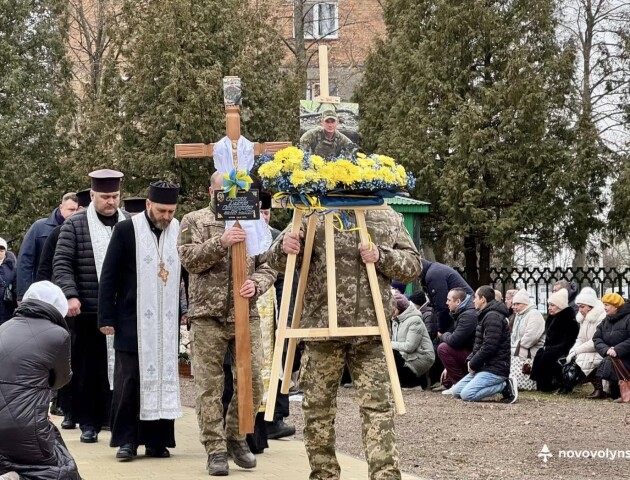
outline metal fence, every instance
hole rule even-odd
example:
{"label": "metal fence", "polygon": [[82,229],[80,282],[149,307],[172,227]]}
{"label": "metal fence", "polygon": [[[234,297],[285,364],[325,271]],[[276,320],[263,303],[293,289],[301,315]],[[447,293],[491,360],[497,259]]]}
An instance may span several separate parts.
{"label": "metal fence", "polygon": [[[492,286],[503,293],[510,289],[526,289],[540,311],[546,311],[547,299],[552,292],[553,284],[559,280],[564,279],[575,284],[578,290],[588,286],[593,288],[600,297],[606,293],[613,292],[619,293],[627,299],[630,291],[630,268],[617,269],[617,268],[596,267],[569,269],[558,268],[554,269],[534,267],[535,268],[492,268],[490,273]],[[466,279],[465,271],[458,267],[459,272]]]}

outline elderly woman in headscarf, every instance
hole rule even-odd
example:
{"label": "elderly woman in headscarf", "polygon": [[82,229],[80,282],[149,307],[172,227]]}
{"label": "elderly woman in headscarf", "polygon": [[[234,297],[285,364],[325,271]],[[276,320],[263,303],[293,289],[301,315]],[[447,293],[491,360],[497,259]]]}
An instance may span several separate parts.
{"label": "elderly woman in headscarf", "polygon": [[435,360],[435,354],[433,345],[419,310],[403,295],[394,289],[394,300],[396,304],[396,312],[392,322],[392,345],[399,379],[402,387],[409,388],[421,385],[423,376],[429,371]]}
{"label": "elderly woman in headscarf", "polygon": [[568,291],[562,288],[550,296],[548,300],[549,314],[545,322],[545,344],[535,355],[532,367],[530,378],[538,383],[536,388],[540,391],[549,392],[553,391],[561,386],[557,379],[562,378],[562,368],[558,362],[560,358],[566,356],[578,336],[579,326],[575,319],[575,311],[569,306]]}
{"label": "elderly woman in headscarf", "polygon": [[576,303],[578,307],[577,321],[580,326],[576,341],[566,357],[566,363],[570,363],[574,358],[578,368],[576,380],[564,379],[563,388],[559,393],[570,393],[577,383],[588,382],[592,383],[594,390],[587,398],[592,399],[601,399],[606,397],[602,387],[602,381],[597,375],[597,369],[602,361],[602,356],[596,352],[593,338],[597,328],[606,316],[604,305],[597,297],[596,291],[589,287],[584,287],[576,297]]}
{"label": "elderly woman in headscarf", "polygon": [[69,382],[71,376],[70,361],[70,336],[64,317],[67,313],[67,301],[61,289],[48,281],[33,283],[27,291],[13,318],[0,326],[0,474],[8,478],[22,478],[30,480],[81,480],[76,465],[57,429],[48,419],[48,409],[53,389],[58,389]]}
{"label": "elderly woman in headscarf", "polygon": [[8,251],[8,246],[5,239],[0,238],[0,325],[10,319],[13,315],[16,305],[15,295],[16,269],[16,259],[14,254]]}
{"label": "elderly woman in headscarf", "polygon": [[630,303],[626,302],[618,293],[608,293],[601,298],[607,315],[599,325],[593,337],[594,347],[603,358],[596,375],[608,381],[610,386],[610,396],[621,402],[618,383],[619,379],[612,362],[613,358],[620,360],[626,368],[630,371]]}
{"label": "elderly woman in headscarf", "polygon": [[526,362],[531,365],[531,361],[535,356],[539,349],[543,347],[545,338],[545,321],[542,315],[531,302],[528,293],[524,288],[516,292],[512,299],[512,307],[515,313],[514,321],[512,326],[511,335],[511,351],[512,357],[511,376],[517,378],[518,389],[531,390],[535,389],[535,384],[522,372],[523,366]]}

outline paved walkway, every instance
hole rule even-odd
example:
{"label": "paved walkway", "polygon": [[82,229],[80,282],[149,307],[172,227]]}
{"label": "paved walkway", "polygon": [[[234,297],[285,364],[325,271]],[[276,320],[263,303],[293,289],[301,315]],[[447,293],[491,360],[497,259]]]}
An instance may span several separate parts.
{"label": "paved walkway", "polygon": [[[155,479],[183,480],[209,478],[205,469],[206,459],[205,452],[198,440],[198,429],[193,408],[184,408],[184,418],[176,421],[176,434],[177,448],[171,450],[172,455],[171,459],[156,459],[143,457],[144,449],[140,446],[138,457],[131,462],[121,463],[115,460],[116,449],[109,447],[110,432],[101,432],[98,444],[84,444],[79,441],[80,430],[61,430],[68,447],[77,462],[81,475],[85,480],[114,479],[136,480]],[[270,446],[263,455],[257,455],[258,467],[252,470],[242,470],[230,461],[230,478],[255,480],[283,480],[308,479],[309,467],[303,443],[299,441],[289,439],[269,440]],[[367,466],[364,461],[342,454],[337,454],[342,470],[341,480],[367,480]],[[405,473],[403,480],[410,480],[418,478]],[[54,422],[59,426],[62,417],[53,417]]]}

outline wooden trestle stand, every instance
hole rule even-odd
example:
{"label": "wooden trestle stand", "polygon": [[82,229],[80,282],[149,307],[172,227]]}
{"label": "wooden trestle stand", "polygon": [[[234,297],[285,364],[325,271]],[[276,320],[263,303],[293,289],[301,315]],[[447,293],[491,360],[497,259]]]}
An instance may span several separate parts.
{"label": "wooden trestle stand", "polygon": [[[337,318],[335,254],[333,212],[325,214],[326,267],[328,307],[329,316],[327,328],[299,328],[303,307],[303,300],[310,267],[314,239],[318,217],[317,213],[310,216],[308,220],[303,256],[291,327],[287,328],[289,308],[297,256],[288,254],[273,358],[265,419],[273,422],[277,390],[277,385],[273,380],[279,378],[284,342],[289,340],[282,382],[281,392],[285,394],[289,391],[292,369],[298,338],[336,337],[381,336],[397,414],[402,414],[406,412],[398,377],[376,272],[375,264],[365,264],[378,322],[378,327],[339,327]],[[361,244],[369,244],[365,218],[365,212],[370,210],[389,209],[387,205],[382,206],[356,207],[341,209],[354,212],[359,230]],[[299,234],[305,209],[295,206],[291,231]]]}

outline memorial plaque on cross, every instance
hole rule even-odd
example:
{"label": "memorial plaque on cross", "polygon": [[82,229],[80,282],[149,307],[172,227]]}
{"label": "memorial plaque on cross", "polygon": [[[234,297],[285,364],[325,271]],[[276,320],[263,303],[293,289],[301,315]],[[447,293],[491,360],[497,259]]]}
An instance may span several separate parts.
{"label": "memorial plaque on cross", "polygon": [[[235,244],[231,248],[233,283],[236,348],[236,375],[238,398],[239,432],[243,434],[254,432],[254,419],[251,362],[250,331],[249,320],[249,300],[240,296],[239,291],[247,279],[247,255],[245,242]],[[240,113],[241,93],[240,80],[236,77],[225,77],[224,82],[224,100],[226,112],[226,134],[231,146],[232,158],[235,172],[239,171],[239,144],[243,141],[250,143],[241,137],[240,124]],[[215,144],[179,144],[175,146],[175,158],[194,158],[211,157],[215,155],[215,150],[223,147],[226,143],[219,142]],[[291,145],[290,142],[251,143],[254,155],[274,153]],[[241,228],[237,220],[234,228]]]}

